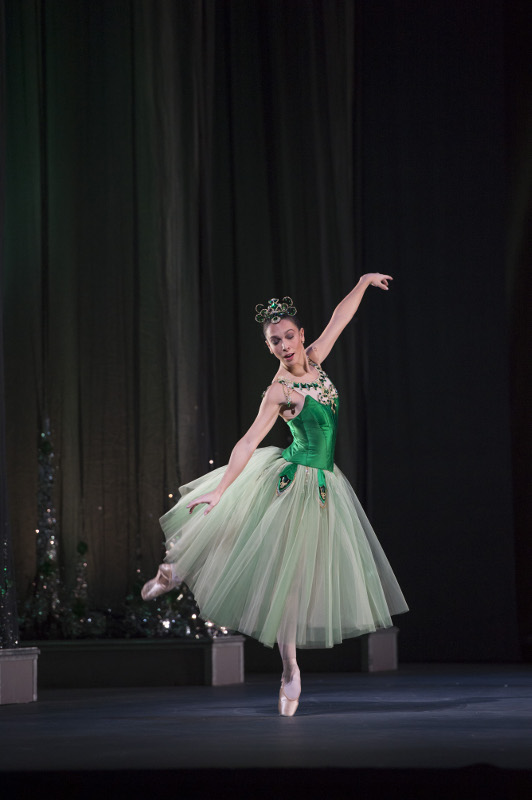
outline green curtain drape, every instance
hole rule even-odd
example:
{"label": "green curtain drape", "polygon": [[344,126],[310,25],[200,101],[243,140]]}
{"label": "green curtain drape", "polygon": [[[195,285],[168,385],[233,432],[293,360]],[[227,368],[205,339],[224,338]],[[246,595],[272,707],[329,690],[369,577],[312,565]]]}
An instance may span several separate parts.
{"label": "green curtain drape", "polygon": [[[11,648],[17,645],[19,636],[15,574],[13,558],[11,528],[9,516],[6,452],[6,427],[5,404],[3,308],[2,295],[4,264],[3,252],[5,207],[6,129],[2,122],[5,118],[6,103],[5,92],[5,74],[3,69],[0,73],[0,648]],[[0,65],[5,64],[5,8],[0,4]]]}
{"label": "green curtain drape", "polygon": [[[56,493],[64,567],[69,581],[78,540],[88,542],[91,597],[96,606],[120,603],[137,569],[150,573],[162,553],[157,520],[180,483],[226,461],[233,443],[252,421],[274,368],[262,346],[252,309],[274,295],[292,294],[312,335],[355,280],[353,141],[354,107],[354,8],[351,3],[145,2],[55,0],[43,3],[8,3],[9,158],[6,298],[7,370],[12,382],[8,402],[15,552],[24,588],[35,570],[36,435],[45,417],[50,419],[59,471]],[[344,444],[348,470],[353,425],[344,426]],[[345,370],[344,384],[354,383],[354,370]],[[345,347],[337,363],[348,364]]]}

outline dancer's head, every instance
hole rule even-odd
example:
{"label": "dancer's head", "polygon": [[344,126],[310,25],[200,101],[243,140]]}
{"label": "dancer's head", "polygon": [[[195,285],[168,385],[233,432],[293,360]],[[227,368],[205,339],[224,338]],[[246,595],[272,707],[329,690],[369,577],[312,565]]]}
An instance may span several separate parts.
{"label": "dancer's head", "polygon": [[263,328],[266,344],[271,353],[278,358],[282,365],[286,367],[292,364],[303,362],[305,354],[304,345],[304,330],[299,319],[296,315],[282,315],[278,322],[263,322]]}
{"label": "dancer's head", "polygon": [[297,311],[290,297],[284,297],[281,303],[277,298],[270,299],[265,307],[261,304],[256,306],[256,320],[262,324],[266,344],[271,353],[277,357],[284,366],[299,362],[304,356],[304,331],[297,315]]}

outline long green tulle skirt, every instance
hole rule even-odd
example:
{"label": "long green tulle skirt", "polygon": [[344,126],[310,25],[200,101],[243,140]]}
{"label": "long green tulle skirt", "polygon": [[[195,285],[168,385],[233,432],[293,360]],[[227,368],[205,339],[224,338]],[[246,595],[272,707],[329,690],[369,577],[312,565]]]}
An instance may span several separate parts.
{"label": "long green tulle skirt", "polygon": [[320,498],[318,469],[299,465],[291,484],[279,494],[279,477],[288,466],[278,447],[257,448],[245,469],[226,491],[217,506],[205,516],[205,506],[198,506],[191,515],[186,506],[193,498],[217,488],[226,467],[221,467],[180,488],[181,500],[159,520],[166,537],[166,563],[175,564],[177,573],[193,591],[203,617],[221,626],[247,634],[271,647],[277,641],[294,642],[301,648],[331,647],[342,640],[393,625],[391,615],[407,611],[408,607],[387,559],[350,484],[336,466],[333,473],[326,472],[326,499]]}

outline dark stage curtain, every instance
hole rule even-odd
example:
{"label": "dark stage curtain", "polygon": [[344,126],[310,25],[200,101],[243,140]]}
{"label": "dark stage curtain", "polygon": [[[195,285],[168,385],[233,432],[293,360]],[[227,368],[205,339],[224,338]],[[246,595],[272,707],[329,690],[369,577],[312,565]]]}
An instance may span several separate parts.
{"label": "dark stage curtain", "polygon": [[[5,312],[9,487],[20,595],[35,571],[36,436],[49,417],[59,469],[56,496],[65,576],[71,582],[77,542],[88,542],[91,602],[96,607],[120,604],[138,569],[150,574],[162,553],[158,521],[180,483],[227,461],[231,446],[251,422],[275,368],[253,320],[253,306],[273,296],[292,295],[311,337],[318,334],[335,305],[364,271],[389,271],[396,279],[390,293],[368,292],[359,314],[326,364],[343,397],[337,461],[361,495],[413,609],[401,621],[403,659],[492,659],[517,657],[506,316],[504,304],[504,197],[506,182],[503,2],[352,2],[293,0],[181,0],[48,0],[40,3],[5,0],[8,128]],[[268,441],[284,445],[287,435],[280,422]]]}
{"label": "dark stage curtain", "polygon": [[[36,479],[35,433],[49,416],[60,475],[56,500],[67,577],[79,539],[88,542],[92,599],[98,606],[120,602],[138,567],[150,573],[162,555],[158,520],[180,483],[226,461],[233,443],[251,422],[274,369],[253,317],[255,304],[291,292],[313,336],[356,277],[353,218],[354,14],[351,4],[167,2],[69,2],[8,3],[9,144],[6,309],[11,482],[17,560],[23,587],[33,577]],[[355,404],[354,333],[336,359]],[[342,436],[347,467],[356,460],[353,426],[346,417]],[[277,436],[283,444],[287,436],[280,426]]]}
{"label": "dark stage curtain", "polygon": [[[0,247],[0,648],[11,648],[18,644],[18,623],[16,591],[10,521],[9,517],[6,457],[4,358],[2,310],[3,312],[2,279],[4,267],[3,251]],[[0,75],[0,245],[4,239],[5,193],[3,189],[5,184],[5,140],[6,136],[5,117],[5,75],[2,69]],[[5,64],[5,25],[4,8],[0,4],[0,65]]]}
{"label": "dark stage curtain", "polygon": [[[396,532],[388,548],[393,563],[400,562],[414,612],[398,622],[413,658],[474,660],[485,656],[512,660],[518,653],[517,645],[511,463],[509,440],[508,346],[505,264],[507,191],[504,72],[504,3],[395,2],[361,3],[364,47],[362,84],[364,156],[361,165],[366,206],[364,214],[365,250],[373,265],[395,263],[394,309],[374,308],[364,324],[368,340],[368,452],[379,457],[370,467],[371,505],[377,530]],[[446,649],[435,628],[445,628]]]}
{"label": "dark stage curtain", "polygon": [[507,294],[510,319],[510,383],[516,551],[519,626],[524,655],[527,660],[532,660],[532,597],[530,577],[532,569],[532,430],[530,410],[532,406],[532,329],[531,318],[532,286],[532,5],[524,0],[508,3],[505,21],[506,66],[505,85],[507,104],[506,128],[509,180],[508,239],[507,252],[508,286]]}

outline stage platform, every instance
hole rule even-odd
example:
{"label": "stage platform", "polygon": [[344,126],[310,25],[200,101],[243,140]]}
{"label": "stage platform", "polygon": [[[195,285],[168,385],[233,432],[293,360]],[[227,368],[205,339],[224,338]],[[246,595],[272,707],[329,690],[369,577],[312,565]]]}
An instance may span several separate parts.
{"label": "stage platform", "polygon": [[369,674],[349,673],[303,675],[303,695],[295,718],[280,718],[277,712],[278,679],[270,675],[251,675],[243,685],[219,687],[197,686],[114,689],[41,690],[38,702],[0,707],[0,759],[2,798],[20,798],[27,796],[85,798],[100,793],[102,797],[261,798],[307,797],[336,798],[451,798],[519,800],[532,797],[532,669],[530,665],[470,665],[402,665],[397,672]]}

